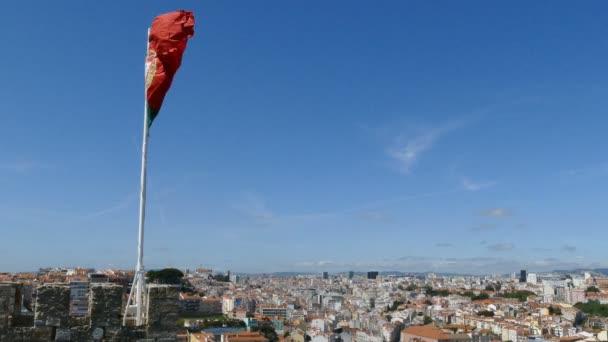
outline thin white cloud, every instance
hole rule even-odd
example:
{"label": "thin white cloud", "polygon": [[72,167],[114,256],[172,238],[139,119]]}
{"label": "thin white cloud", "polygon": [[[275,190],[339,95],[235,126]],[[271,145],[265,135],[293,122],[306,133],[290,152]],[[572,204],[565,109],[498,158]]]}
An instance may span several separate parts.
{"label": "thin white cloud", "polygon": [[595,165],[574,169],[564,170],[560,172],[560,175],[565,177],[578,178],[594,177],[598,176],[607,175],[608,173],[608,162],[603,162],[605,163],[600,163]]}
{"label": "thin white cloud", "polygon": [[318,219],[324,219],[334,217],[341,215],[367,211],[372,209],[395,204],[411,200],[441,196],[463,191],[461,189],[452,189],[450,190],[415,194],[407,195],[360,204],[360,205],[348,208],[329,211],[302,214],[286,215],[281,217],[285,219],[307,220]]}
{"label": "thin white cloud", "polygon": [[320,266],[326,266],[334,264],[334,262],[333,261],[325,260],[321,260],[323,261],[319,261],[318,264]]}
{"label": "thin white cloud", "polygon": [[433,257],[407,256],[377,260],[357,261],[337,261],[320,267],[320,261],[305,261],[284,265],[285,269],[316,273],[321,269],[333,272],[358,271],[356,272],[374,270],[385,271],[420,272],[453,272],[467,274],[490,274],[509,273],[517,269],[522,269],[533,264],[533,270],[537,272],[550,271],[558,269],[597,268],[607,265],[594,262],[584,262],[579,258],[568,258],[564,259],[548,258],[537,260],[532,260],[516,256],[504,257],[498,257],[494,255],[481,255],[473,257]]}
{"label": "thin white cloud", "polygon": [[430,129],[428,129],[417,135],[412,137],[407,137],[403,135],[398,136],[393,147],[389,148],[387,152],[388,156],[392,158],[396,163],[399,171],[405,174],[409,174],[412,168],[419,158],[421,154],[431,149],[438,140],[446,133],[463,125],[463,122],[453,122]]}
{"label": "thin white cloud", "polygon": [[561,249],[564,251],[569,252],[575,252],[577,248],[575,247],[577,246],[569,245],[565,244],[567,245],[563,245]]}
{"label": "thin white cloud", "polygon": [[488,209],[481,212],[481,215],[485,216],[494,217],[500,218],[509,217],[513,215],[511,211],[503,208],[491,208],[493,209]]}
{"label": "thin white cloud", "polygon": [[483,223],[481,224],[480,224],[471,228],[470,227],[470,231],[478,232],[489,231],[495,230],[497,227],[497,225],[493,223]]}
{"label": "thin white cloud", "polygon": [[52,169],[53,165],[47,163],[36,161],[14,161],[8,162],[0,163],[0,170],[3,170],[21,174],[37,170],[45,170]]}
{"label": "thin white cloud", "polygon": [[275,213],[268,208],[263,198],[256,194],[251,192],[246,192],[242,197],[241,203],[238,205],[238,209],[244,214],[251,217],[258,223],[268,223],[273,222],[276,218]]}
{"label": "thin white cloud", "polygon": [[498,183],[495,181],[474,181],[466,178],[461,181],[461,185],[465,190],[473,192],[479,191],[485,189],[490,188],[496,185]]}
{"label": "thin white cloud", "polygon": [[389,221],[390,217],[387,213],[379,211],[373,211],[365,213],[363,217],[367,220],[371,221],[382,222]]}
{"label": "thin white cloud", "polygon": [[511,243],[497,243],[499,244],[495,244],[488,246],[488,249],[492,251],[508,251],[514,249],[514,245]]}
{"label": "thin white cloud", "polygon": [[115,203],[115,204],[109,207],[101,209],[97,211],[87,214],[82,217],[85,219],[91,219],[110,214],[120,211],[128,207],[133,203],[134,203],[137,198],[138,194],[136,193],[131,193]]}

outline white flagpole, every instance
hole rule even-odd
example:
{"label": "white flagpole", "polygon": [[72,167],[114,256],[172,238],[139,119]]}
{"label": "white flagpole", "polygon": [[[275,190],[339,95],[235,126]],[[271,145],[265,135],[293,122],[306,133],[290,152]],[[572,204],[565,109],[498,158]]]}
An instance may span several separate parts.
{"label": "white flagpole", "polygon": [[[147,155],[147,145],[149,136],[148,113],[147,97],[145,95],[144,108],[144,116],[141,166],[140,187],[139,227],[138,234],[138,255],[137,264],[132,286],[124,316],[123,324],[126,324],[129,315],[135,311],[135,325],[138,326],[144,324],[146,291],[145,286],[145,273],[143,261],[144,253],[144,232],[145,214],[146,192],[146,177]],[[148,40],[146,54],[148,53],[150,28],[148,31]]]}

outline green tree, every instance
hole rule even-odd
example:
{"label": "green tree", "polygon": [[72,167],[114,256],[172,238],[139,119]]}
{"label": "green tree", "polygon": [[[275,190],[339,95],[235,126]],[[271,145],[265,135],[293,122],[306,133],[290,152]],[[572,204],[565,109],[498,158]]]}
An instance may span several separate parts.
{"label": "green tree", "polygon": [[221,282],[230,282],[229,277],[228,275],[218,274],[220,273],[213,275],[210,277],[214,280]]}
{"label": "green tree", "polygon": [[166,269],[148,271],[146,275],[149,282],[163,284],[182,284],[182,279],[184,275],[180,270],[173,268],[164,268]]}
{"label": "green tree", "polygon": [[480,293],[480,294],[471,298],[473,301],[484,300],[489,298],[489,295],[486,293]]}
{"label": "green tree", "polygon": [[267,319],[264,320],[258,323],[258,327],[253,329],[253,331],[258,331],[262,333],[269,341],[270,342],[277,342],[278,340],[278,336],[271,321]]}
{"label": "green tree", "polygon": [[608,304],[600,304],[598,301],[591,300],[586,303],[575,303],[575,307],[587,314],[593,316],[608,317]]}
{"label": "green tree", "polygon": [[595,286],[589,286],[586,290],[585,292],[593,292],[598,293],[601,291]]}
{"label": "green tree", "polygon": [[404,304],[403,301],[402,301],[396,300],[398,301],[394,301],[392,305],[387,308],[387,311],[396,311],[400,305]]}
{"label": "green tree", "polygon": [[494,312],[489,310],[484,310],[476,313],[478,314],[476,315],[481,316],[488,317],[492,317],[494,316]]}
{"label": "green tree", "polygon": [[519,291],[504,293],[500,295],[504,298],[512,298],[519,299],[520,302],[524,302],[527,301],[528,296],[536,295],[533,292],[529,291],[521,290],[523,291]]}
{"label": "green tree", "polygon": [[550,315],[562,315],[562,312],[560,307],[556,307],[550,306],[548,310]]}
{"label": "green tree", "polygon": [[427,298],[427,301],[426,299],[424,303],[427,305],[432,305],[433,303],[429,300]]}
{"label": "green tree", "polygon": [[487,291],[496,291],[496,289],[490,284],[486,286],[485,289]]}
{"label": "green tree", "polygon": [[406,288],[406,291],[411,291],[409,292],[417,290],[418,286],[417,288],[417,285],[413,284],[409,284]]}
{"label": "green tree", "polygon": [[424,318],[423,324],[426,325],[433,323],[433,319],[430,317],[425,315]]}

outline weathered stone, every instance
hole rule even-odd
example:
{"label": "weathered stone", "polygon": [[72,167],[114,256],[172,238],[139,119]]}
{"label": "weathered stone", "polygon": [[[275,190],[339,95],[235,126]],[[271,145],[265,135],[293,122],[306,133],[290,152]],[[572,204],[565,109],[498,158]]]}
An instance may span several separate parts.
{"label": "weathered stone", "polygon": [[19,315],[13,316],[11,322],[11,326],[16,327],[33,327],[34,325],[34,318],[33,314],[28,314],[30,315]]}
{"label": "weathered stone", "polygon": [[28,328],[32,330],[31,339],[31,341],[41,342],[44,341],[50,341],[54,331],[54,327],[42,327],[38,328]]}
{"label": "weathered stone", "polygon": [[55,341],[60,342],[72,341],[71,340],[71,330],[68,328],[59,328],[56,330],[55,337]]}
{"label": "weathered stone", "polygon": [[[84,317],[69,317],[69,286],[62,284],[49,284],[39,286],[35,316],[13,315],[18,300],[11,300],[10,297],[19,298],[17,291],[6,286],[2,287],[0,299],[0,318],[7,317],[4,328],[0,329],[0,341],[23,342],[27,341],[42,342],[65,341],[90,342],[128,342],[139,341],[162,342],[176,342],[177,315],[179,307],[178,302],[178,289],[172,286],[152,285],[148,299],[148,314],[152,317],[146,326],[134,327],[122,327],[121,322],[121,312],[123,287],[119,285],[103,284],[96,284],[91,287],[89,311],[90,316]],[[24,324],[31,323],[35,317],[36,327],[16,327],[15,323]]]}
{"label": "weathered stone", "polygon": [[5,283],[0,283],[0,297],[8,298],[8,312],[12,315],[16,315],[20,314],[21,310],[21,305],[23,293],[23,288],[22,284],[14,282],[9,282]]}
{"label": "weathered stone", "polygon": [[9,301],[8,296],[3,296],[2,297],[3,293],[0,293],[0,330],[2,330],[8,328],[9,324]]}
{"label": "weathered stone", "polygon": [[5,329],[12,325],[12,320],[18,315],[20,315],[22,298],[22,285],[19,283],[9,282],[7,283],[0,283],[0,330]]}
{"label": "weathered stone", "polygon": [[0,341],[23,342],[48,342],[52,341],[53,328],[51,327],[38,328],[30,327],[20,327],[16,328],[12,328],[4,333],[0,333]]}
{"label": "weathered stone", "polygon": [[69,326],[72,327],[86,326],[89,325],[90,321],[89,317],[87,316],[82,316],[80,317],[70,317]]}
{"label": "weathered stone", "polygon": [[101,283],[91,284],[89,299],[89,307],[90,325],[96,327],[100,327],[119,326],[121,323],[121,312],[123,292],[124,287],[120,285]]}
{"label": "weathered stone", "polygon": [[179,298],[178,300],[179,290],[176,286],[152,284],[148,286],[148,301],[146,307],[147,307],[148,331],[166,330],[173,331],[177,328],[177,323],[179,307]]}
{"label": "weathered stone", "polygon": [[90,326],[78,326],[70,328],[71,341],[79,341],[77,342],[84,341],[92,341],[92,334],[93,332]]}
{"label": "weathered stone", "polygon": [[104,332],[103,328],[94,328],[92,332],[92,338],[94,341],[98,341],[104,338]]}
{"label": "weathered stone", "polygon": [[35,315],[35,321],[36,325],[41,325],[61,327],[67,326],[69,319],[70,286],[66,284],[45,284],[38,287],[37,292]]}

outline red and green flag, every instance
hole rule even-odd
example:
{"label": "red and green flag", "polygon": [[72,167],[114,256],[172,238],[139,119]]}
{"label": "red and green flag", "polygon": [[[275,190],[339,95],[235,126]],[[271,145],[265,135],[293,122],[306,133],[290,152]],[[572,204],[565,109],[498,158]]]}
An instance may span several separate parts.
{"label": "red and green flag", "polygon": [[181,10],[164,14],[156,17],[153,21],[149,33],[149,45],[146,60],[146,77],[145,81],[146,91],[147,111],[146,112],[148,128],[159,112],[166,94],[170,87],[174,76],[180,66],[183,54],[186,48],[188,39],[194,35],[194,17],[192,12]]}

